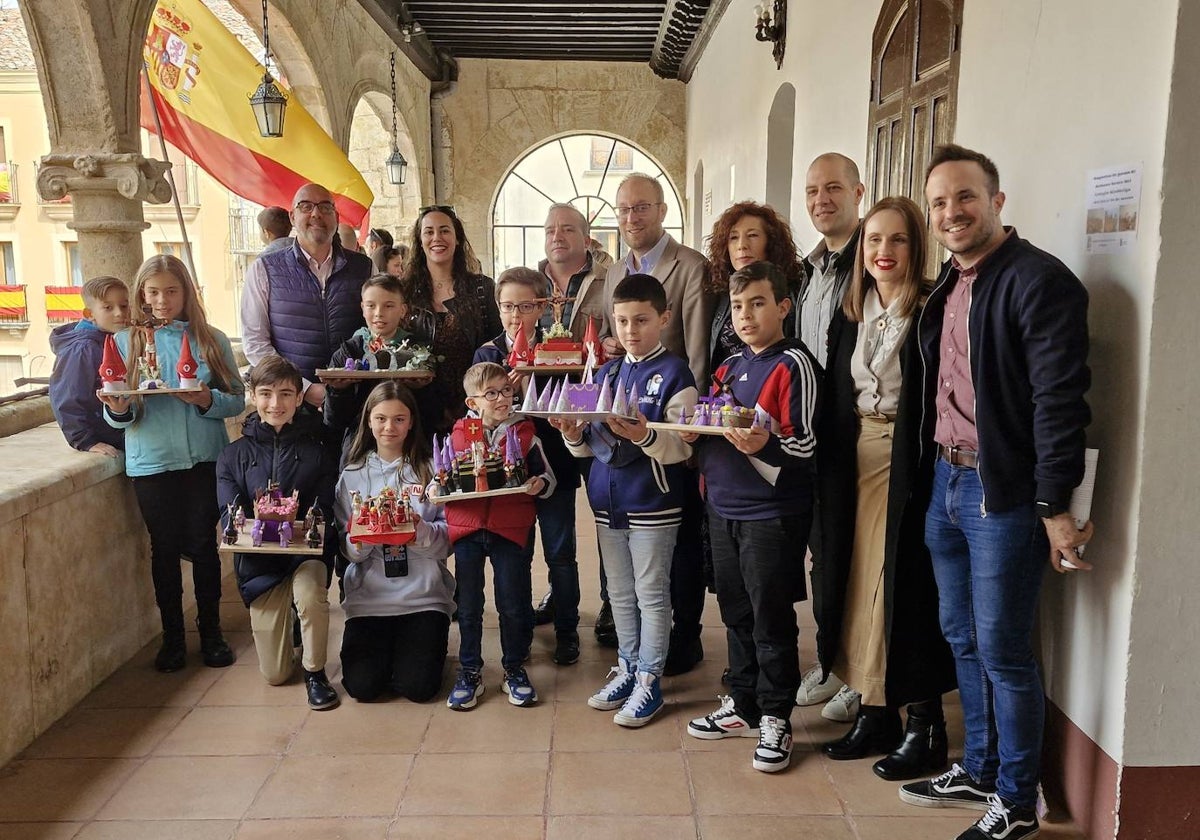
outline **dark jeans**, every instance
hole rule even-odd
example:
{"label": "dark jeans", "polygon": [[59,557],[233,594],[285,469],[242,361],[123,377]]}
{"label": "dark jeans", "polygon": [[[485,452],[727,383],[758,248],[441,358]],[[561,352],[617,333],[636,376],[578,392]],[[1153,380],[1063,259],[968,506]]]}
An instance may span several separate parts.
{"label": "dark jeans", "polygon": [[549,498],[536,500],[537,518],[551,591],[554,595],[555,632],[572,632],[578,629],[580,590],[575,529],[576,521],[575,510],[576,488],[561,484]]}
{"label": "dark jeans", "polygon": [[460,667],[469,670],[482,670],[482,617],[485,600],[484,587],[484,560],[489,557],[492,563],[494,592],[499,620],[503,667],[507,670],[519,669],[529,654],[533,633],[533,610],[531,602],[531,568],[534,533],[531,525],[526,545],[522,546],[485,530],[478,531],[454,543],[455,573],[458,589],[458,620],[460,632]]}
{"label": "dark jeans", "polygon": [[977,471],[937,461],[933,493],[926,521],[926,541],[930,550],[939,593],[941,627],[955,657],[965,727],[964,768],[979,782],[995,781],[997,793],[1008,802],[1024,807],[1034,806],[1040,771],[1044,717],[1044,694],[1032,646],[1032,631],[1049,550],[1048,537],[1032,503],[1005,512],[983,511],[982,486]]}
{"label": "dark jeans", "polygon": [[450,621],[449,616],[439,611],[423,611],[406,615],[350,618],[346,620],[341,651],[343,686],[349,695],[359,701],[375,700],[388,689],[414,702],[426,702],[439,694],[446,655]]}
{"label": "dark jeans", "polygon": [[698,474],[692,471],[683,505],[682,520],[673,552],[670,578],[672,615],[672,641],[681,641],[699,637],[706,592],[702,531],[703,521],[706,515],[704,501],[700,495]]}
{"label": "dark jeans", "polygon": [[800,680],[798,649],[798,630],[793,597],[804,574],[803,563],[798,560],[796,547],[806,543],[810,522],[810,513],[765,520],[726,520],[709,506],[708,512],[718,604],[727,632],[731,693],[740,714],[754,722],[760,714],[789,719]]}
{"label": "dark jeans", "polygon": [[179,470],[132,478],[133,489],[150,537],[152,578],[164,631],[182,632],[183,623],[181,555],[191,560],[195,597],[201,612],[215,611],[221,596],[221,567],[217,549],[216,529],[219,516],[217,503],[215,462],[202,462],[187,470]]}

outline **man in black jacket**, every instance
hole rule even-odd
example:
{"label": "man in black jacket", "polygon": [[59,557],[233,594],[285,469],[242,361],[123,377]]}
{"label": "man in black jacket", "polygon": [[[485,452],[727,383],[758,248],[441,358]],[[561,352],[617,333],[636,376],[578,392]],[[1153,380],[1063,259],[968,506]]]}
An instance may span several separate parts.
{"label": "man in black jacket", "polygon": [[939,590],[941,628],[955,655],[966,732],[963,764],[932,780],[902,786],[900,798],[915,805],[971,807],[988,812],[958,840],[1018,840],[1038,834],[1036,807],[1045,701],[1031,641],[1045,559],[1059,572],[1090,568],[1075,552],[1092,537],[1091,523],[1079,531],[1066,507],[1083,474],[1085,435],[1091,412],[1083,396],[1091,383],[1088,366],[1087,291],[1067,267],[1000,224],[1004,199],[995,165],[983,154],[948,144],[935,149],[925,177],[932,232],[951,254],[923,311],[918,327],[925,374],[925,440],[934,439],[935,481],[925,528]]}

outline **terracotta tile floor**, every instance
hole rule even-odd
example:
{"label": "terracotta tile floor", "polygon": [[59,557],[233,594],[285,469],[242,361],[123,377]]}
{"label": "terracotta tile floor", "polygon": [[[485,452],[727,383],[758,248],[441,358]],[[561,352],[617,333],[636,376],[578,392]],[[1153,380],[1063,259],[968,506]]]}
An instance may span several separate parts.
{"label": "terracotta tile floor", "polygon": [[[530,710],[511,707],[498,689],[498,642],[494,612],[485,621],[486,696],[472,713],[451,713],[441,700],[422,706],[399,700],[363,705],[346,699],[337,711],[311,712],[299,682],[271,688],[258,673],[246,614],[227,579],[224,622],[239,662],[222,672],[200,666],[193,635],[188,669],[166,676],[152,671],[153,645],[142,651],[8,766],[0,769],[0,840],[308,840],[374,840],[444,836],[568,840],[631,838],[730,840],[804,837],[808,840],[935,840],[955,837],[978,815],[965,811],[926,811],[899,803],[895,785],[874,778],[869,761],[842,763],[825,760],[815,746],[842,734],[846,726],[822,720],[818,707],[794,710],[796,748],[790,770],[772,777],[750,768],[751,740],[703,742],[685,736],[686,720],[715,708],[724,656],[724,639],[714,598],[706,606],[705,661],[692,673],[666,681],[667,710],[644,730],[624,730],[583,702],[604,679],[615,654],[596,645],[590,629],[598,605],[597,560],[586,536],[581,539],[583,654],[580,663],[560,669],[551,662],[553,631],[538,627],[529,670],[542,702]],[[800,605],[802,664],[814,662],[813,623],[807,605]],[[337,685],[342,612],[334,606],[328,671]],[[1077,840],[1075,829],[1061,823],[1044,826],[1041,837]],[[961,749],[961,714],[956,704],[948,709],[954,749]],[[544,589],[545,567],[535,559],[535,593]],[[592,520],[581,511],[581,534]]]}

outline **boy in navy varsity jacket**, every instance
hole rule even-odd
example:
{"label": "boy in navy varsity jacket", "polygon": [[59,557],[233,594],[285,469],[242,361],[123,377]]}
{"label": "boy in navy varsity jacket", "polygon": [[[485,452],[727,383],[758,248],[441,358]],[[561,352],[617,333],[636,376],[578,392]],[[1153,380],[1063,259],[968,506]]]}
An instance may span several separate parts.
{"label": "boy in navy varsity jacket", "polygon": [[[549,608],[556,630],[556,646],[553,658],[558,665],[570,665],[579,659],[578,621],[579,585],[575,530],[575,505],[576,491],[580,485],[580,466],[563,443],[561,434],[541,418],[533,418],[534,427],[556,479],[556,489],[548,498],[537,499],[536,506],[544,559],[547,566],[553,606]],[[511,370],[508,361],[517,336],[524,332],[530,350],[543,339],[538,321],[545,309],[544,298],[545,276],[529,268],[515,267],[502,272],[496,282],[496,299],[506,331],[475,351],[473,363],[490,362],[500,365],[508,371],[508,378],[519,396],[527,378]],[[538,376],[539,387],[548,387],[549,379]]]}
{"label": "boy in navy varsity jacket", "polygon": [[685,485],[692,477],[683,464],[692,450],[676,433],[648,430],[647,421],[664,421],[692,408],[698,396],[688,362],[667,352],[659,336],[671,316],[661,282],[649,275],[635,274],[624,278],[613,292],[613,326],[626,355],[607,362],[596,375],[596,382],[606,389],[637,395],[634,420],[615,419],[583,425],[557,417],[551,422],[562,431],[568,447],[578,457],[595,456],[587,478],[587,492],[597,525],[597,535],[617,632],[619,659],[607,683],[588,700],[589,706],[602,710],[618,709],[613,722],[626,727],[643,727],[664,705],[660,686],[671,628],[670,572],[672,555],[682,517]]}
{"label": "boy in navy varsity jacket", "polygon": [[731,693],[714,713],[689,722],[688,733],[697,738],[759,737],[752,764],[759,771],[774,772],[788,767],[792,742],[790,712],[800,681],[794,601],[805,597],[802,546],[807,543],[812,517],[813,495],[814,417],[818,392],[818,365],[800,340],[784,338],[783,325],[791,308],[784,275],[768,262],[756,262],[731,275],[729,288],[733,324],[746,347],[719,366],[713,377],[741,406],[754,407],[759,416],[769,416],[769,428],[727,429],[723,437],[703,437],[696,447],[705,482],[718,604],[727,630]]}
{"label": "boy in navy varsity jacket", "polygon": [[[531,567],[536,498],[547,498],[555,491],[555,479],[530,420],[512,418],[513,388],[503,367],[487,362],[470,366],[463,378],[469,415],[455,423],[451,436],[455,452],[468,451],[477,431],[489,448],[498,447],[503,457],[508,427],[516,428],[528,478],[526,493],[448,502],[445,510],[455,559],[455,576],[458,586],[458,619],[460,634],[460,670],[446,705],[455,710],[470,710],[484,690],[481,680],[483,662],[481,652],[484,597],[484,562],[488,556],[492,560],[494,596],[500,624],[502,663],[506,674],[501,687],[515,706],[531,706],[538,698],[522,663],[528,657],[532,640]],[[436,493],[436,480],[430,484],[430,493]]]}

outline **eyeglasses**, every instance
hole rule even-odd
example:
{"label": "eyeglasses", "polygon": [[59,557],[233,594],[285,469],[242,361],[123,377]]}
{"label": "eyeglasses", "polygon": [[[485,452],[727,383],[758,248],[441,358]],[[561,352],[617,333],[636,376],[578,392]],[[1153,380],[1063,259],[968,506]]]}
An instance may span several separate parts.
{"label": "eyeglasses", "polygon": [[423,216],[430,212],[441,212],[456,219],[455,208],[451,205],[428,205],[419,208],[418,216]]}
{"label": "eyeglasses", "polygon": [[543,304],[531,302],[511,303],[513,302],[504,302],[499,304],[499,309],[501,313],[510,314],[515,311],[523,315],[528,315],[543,308]]}
{"label": "eyeglasses", "polygon": [[333,215],[337,212],[336,207],[332,201],[322,201],[318,202],[306,201],[300,201],[295,204],[294,209],[302,215],[307,215],[312,213],[314,209],[318,210],[322,215]]}
{"label": "eyeglasses", "polygon": [[514,389],[511,385],[507,385],[499,389],[488,389],[482,394],[472,395],[472,398],[482,398],[489,402],[494,402],[502,396],[506,398],[511,398],[514,393]]}
{"label": "eyeglasses", "polygon": [[632,215],[640,217],[648,214],[651,208],[655,208],[662,205],[663,201],[653,203],[641,203],[631,206],[617,206],[616,209],[617,218],[626,218]]}

